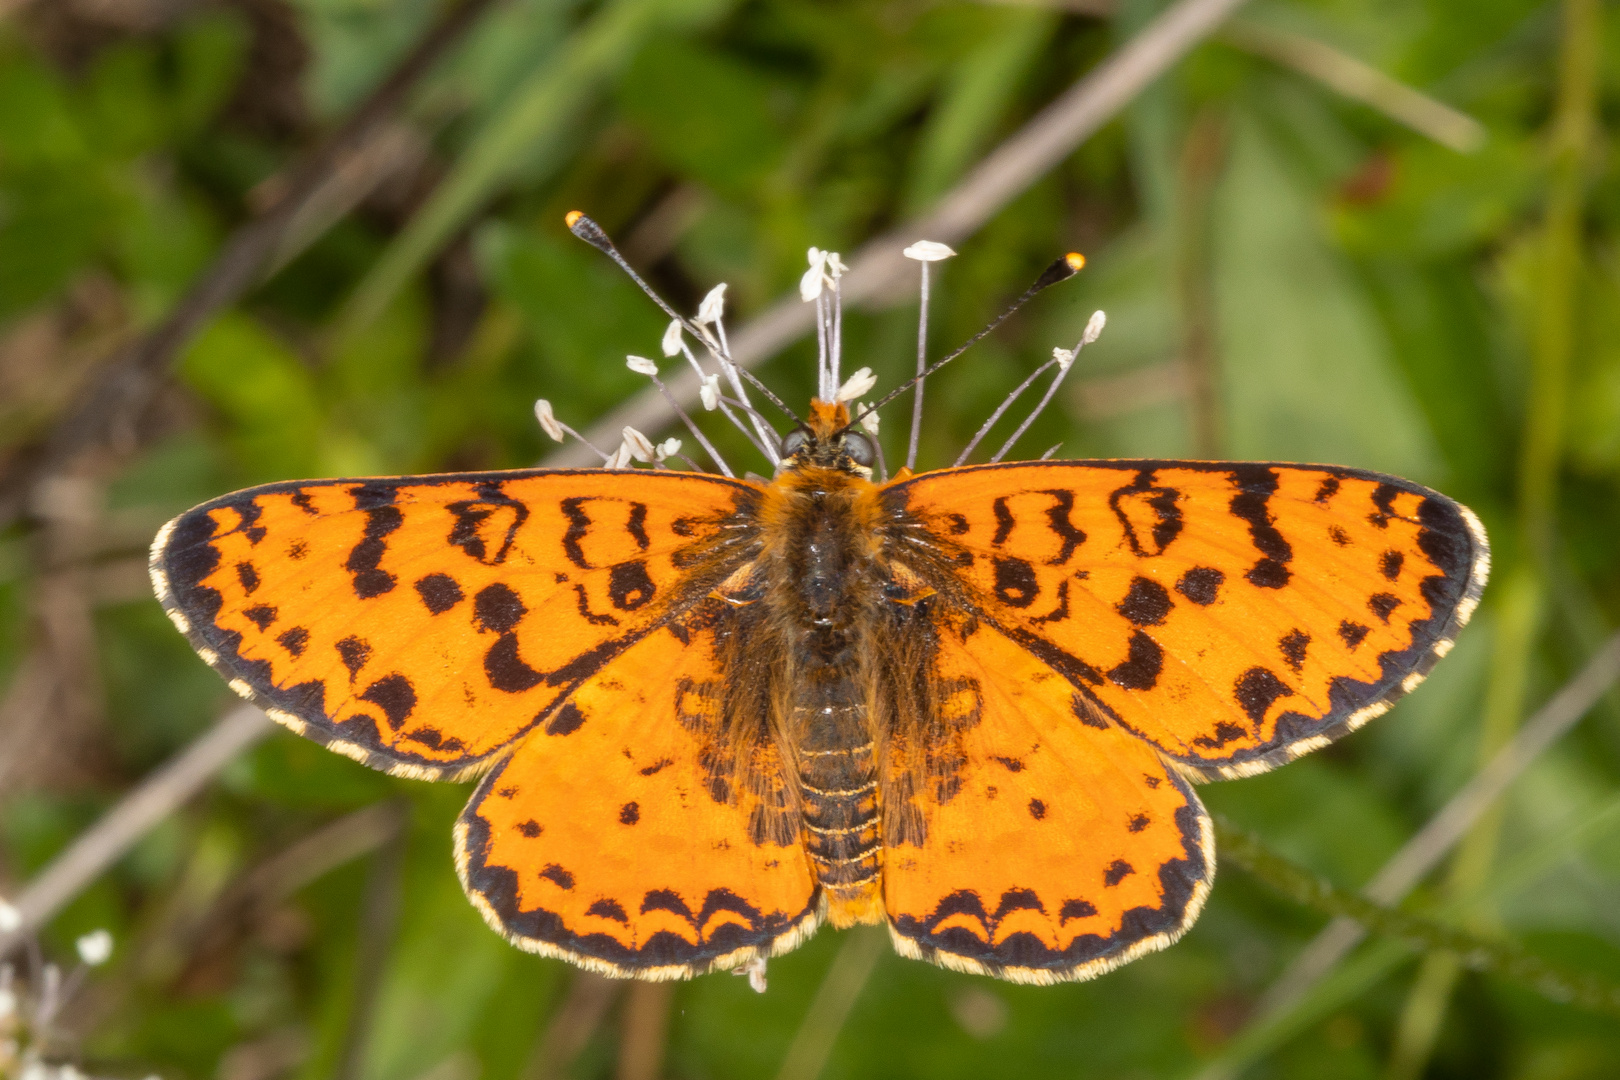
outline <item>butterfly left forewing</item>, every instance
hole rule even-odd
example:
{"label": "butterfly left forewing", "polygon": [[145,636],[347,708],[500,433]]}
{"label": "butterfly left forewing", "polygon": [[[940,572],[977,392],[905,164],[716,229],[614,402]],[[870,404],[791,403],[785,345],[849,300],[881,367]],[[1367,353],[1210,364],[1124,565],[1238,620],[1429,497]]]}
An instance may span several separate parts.
{"label": "butterfly left forewing", "polygon": [[570,688],[710,589],[704,574],[725,574],[723,525],[745,511],[755,489],[717,477],[666,472],[534,471],[270,484],[213,500],[178,517],[156,538],[150,567],[158,598],[198,652],[241,692],[289,727],[376,767],[425,779],[486,769],[510,741],[564,709]]}
{"label": "butterfly left forewing", "polygon": [[[896,946],[905,955],[1029,984],[1089,978],[1174,941],[1197,918],[1214,872],[1211,824],[1191,787],[1148,744],[1101,720],[1081,721],[1075,713],[1076,690],[1061,675],[981,621],[939,609],[930,677],[937,706],[935,718],[901,718],[888,754],[885,793],[884,897]],[[921,764],[905,745],[913,733],[931,732],[931,752]]]}
{"label": "butterfly left forewing", "polygon": [[686,977],[788,950],[813,931],[819,920],[820,898],[796,829],[775,828],[787,777],[773,746],[760,744],[739,760],[723,723],[724,672],[715,641],[733,615],[723,600],[708,600],[688,615],[641,640],[572,692],[569,723],[536,729],[482,781],[456,827],[457,864],[465,889],[491,925],[522,949],[564,958],[610,975],[659,979]]}
{"label": "butterfly left forewing", "polygon": [[1186,768],[1210,775],[1240,775],[1264,770],[1353,729],[1411,689],[1446,650],[1477,602],[1489,564],[1484,534],[1466,508],[1414,483],[1356,470],[1279,464],[1103,461],[1026,463],[942,471],[891,486],[884,494],[892,513],[921,535],[911,549],[935,554],[921,572],[960,592],[959,601],[1071,680],[1098,714],[1146,739]]}

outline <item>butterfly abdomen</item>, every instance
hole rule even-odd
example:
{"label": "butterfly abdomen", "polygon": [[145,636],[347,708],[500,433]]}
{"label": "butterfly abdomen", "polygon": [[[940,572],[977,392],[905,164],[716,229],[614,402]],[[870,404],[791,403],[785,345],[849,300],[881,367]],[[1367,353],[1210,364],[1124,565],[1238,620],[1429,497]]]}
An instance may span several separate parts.
{"label": "butterfly abdomen", "polygon": [[862,479],[826,469],[800,469],[780,476],[763,513],[771,621],[787,652],[780,698],[786,705],[787,735],[796,759],[804,842],[815,875],[827,895],[829,921],[838,926],[881,920],[881,838],[876,745],[868,707],[869,666],[862,639],[876,593],[872,486]]}

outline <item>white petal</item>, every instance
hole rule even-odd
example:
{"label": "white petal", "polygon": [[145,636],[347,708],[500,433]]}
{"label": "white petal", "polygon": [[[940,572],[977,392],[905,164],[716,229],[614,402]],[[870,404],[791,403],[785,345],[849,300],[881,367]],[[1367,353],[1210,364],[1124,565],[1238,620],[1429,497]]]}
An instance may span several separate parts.
{"label": "white petal", "polygon": [[702,375],[700,390],[700,398],[705,410],[712,411],[718,407],[720,394],[719,383],[719,375]]}
{"label": "white petal", "polygon": [[1061,370],[1067,371],[1074,361],[1076,353],[1074,350],[1069,350],[1058,347],[1054,347],[1052,355],[1059,365]]}
{"label": "white petal", "polygon": [[672,320],[664,333],[661,343],[661,349],[664,357],[673,357],[681,351],[682,339],[682,327],[679,320]]}
{"label": "white petal", "polygon": [[79,937],[76,942],[77,951],[82,961],[89,966],[97,966],[105,962],[111,955],[113,948],[113,938],[109,931],[101,928]]}
{"label": "white petal", "polygon": [[837,252],[827,252],[826,257],[826,263],[828,276],[836,281],[849,269],[843,262]]}
{"label": "white petal", "polygon": [[799,285],[799,289],[802,301],[809,302],[816,300],[822,293],[825,279],[821,267],[813,264],[802,276]]}
{"label": "white petal", "polygon": [[879,413],[875,410],[870,410],[862,414],[859,422],[861,427],[871,436],[875,438],[879,430]]}
{"label": "white petal", "polygon": [[871,369],[867,367],[862,367],[852,374],[836,392],[835,400],[839,402],[847,402],[852,401],[868,393],[875,385],[877,380]]}
{"label": "white petal", "polygon": [[5,986],[0,986],[0,1023],[15,1015],[17,1008],[17,999],[14,991]]}
{"label": "white petal", "polygon": [[707,325],[717,322],[723,317],[724,307],[724,295],[727,287],[726,283],[721,283],[710,290],[701,303],[698,313],[694,321],[700,325]]}
{"label": "white petal", "polygon": [[645,376],[656,376],[658,372],[657,364],[651,359],[631,354],[626,357],[626,366],[632,371]]}
{"label": "white petal", "polygon": [[629,469],[633,454],[627,442],[622,444],[615,450],[603,464],[604,469]]}
{"label": "white petal", "polygon": [[656,447],[656,460],[662,461],[679,453],[683,444],[680,439],[671,437]]}
{"label": "white petal", "polygon": [[19,929],[22,924],[22,914],[13,904],[0,897],[0,933],[10,933]]}
{"label": "white petal", "polygon": [[1106,315],[1104,311],[1098,310],[1093,313],[1083,333],[1082,344],[1089,344],[1097,340],[1106,324]]}
{"label": "white petal", "polygon": [[947,259],[957,254],[954,250],[944,244],[932,241],[923,240],[912,244],[903,250],[903,254],[906,258],[921,262],[935,262]]}
{"label": "white petal", "polygon": [[555,418],[551,404],[547,399],[537,399],[534,409],[537,420],[546,434],[555,441],[561,443],[565,438],[565,433]]}
{"label": "white petal", "polygon": [[807,258],[809,266],[813,269],[819,270],[823,269],[827,253],[816,247],[812,246],[807,251]]}
{"label": "white petal", "polygon": [[655,448],[649,439],[638,430],[632,427],[626,426],[623,430],[624,445],[636,460],[644,462],[651,462],[655,456]]}

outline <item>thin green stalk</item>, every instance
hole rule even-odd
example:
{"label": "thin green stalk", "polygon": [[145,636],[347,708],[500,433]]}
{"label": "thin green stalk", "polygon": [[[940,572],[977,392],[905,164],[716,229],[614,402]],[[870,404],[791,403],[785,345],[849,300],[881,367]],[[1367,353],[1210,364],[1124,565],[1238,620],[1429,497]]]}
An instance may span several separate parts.
{"label": "thin green stalk", "polygon": [[[1540,244],[1531,354],[1532,367],[1519,471],[1519,526],[1527,561],[1506,590],[1498,627],[1497,658],[1480,746],[1482,760],[1511,738],[1520,718],[1539,617],[1553,562],[1558,476],[1567,407],[1569,370],[1575,337],[1576,295],[1581,267],[1586,165],[1597,128],[1597,98],[1601,10],[1598,0],[1565,0],[1557,101],[1551,129],[1551,163],[1544,229]],[[1433,1051],[1460,969],[1456,959],[1432,953],[1425,961],[1400,1017],[1387,1075],[1390,1080],[1412,1080],[1422,1073]],[[1446,884],[1446,895],[1452,900],[1478,891],[1490,874],[1500,828],[1500,810],[1494,810],[1479,821],[1459,849]],[[1490,918],[1481,912],[1475,922]]]}

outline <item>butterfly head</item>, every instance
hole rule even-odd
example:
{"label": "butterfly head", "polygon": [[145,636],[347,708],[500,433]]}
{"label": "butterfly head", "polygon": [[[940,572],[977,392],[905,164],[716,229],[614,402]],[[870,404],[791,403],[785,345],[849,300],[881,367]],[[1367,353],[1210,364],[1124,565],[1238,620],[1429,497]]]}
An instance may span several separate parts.
{"label": "butterfly head", "polygon": [[807,421],[787,434],[782,441],[783,467],[787,469],[806,468],[828,468],[869,478],[876,453],[872,439],[865,431],[850,427],[850,413],[846,403],[812,400]]}

